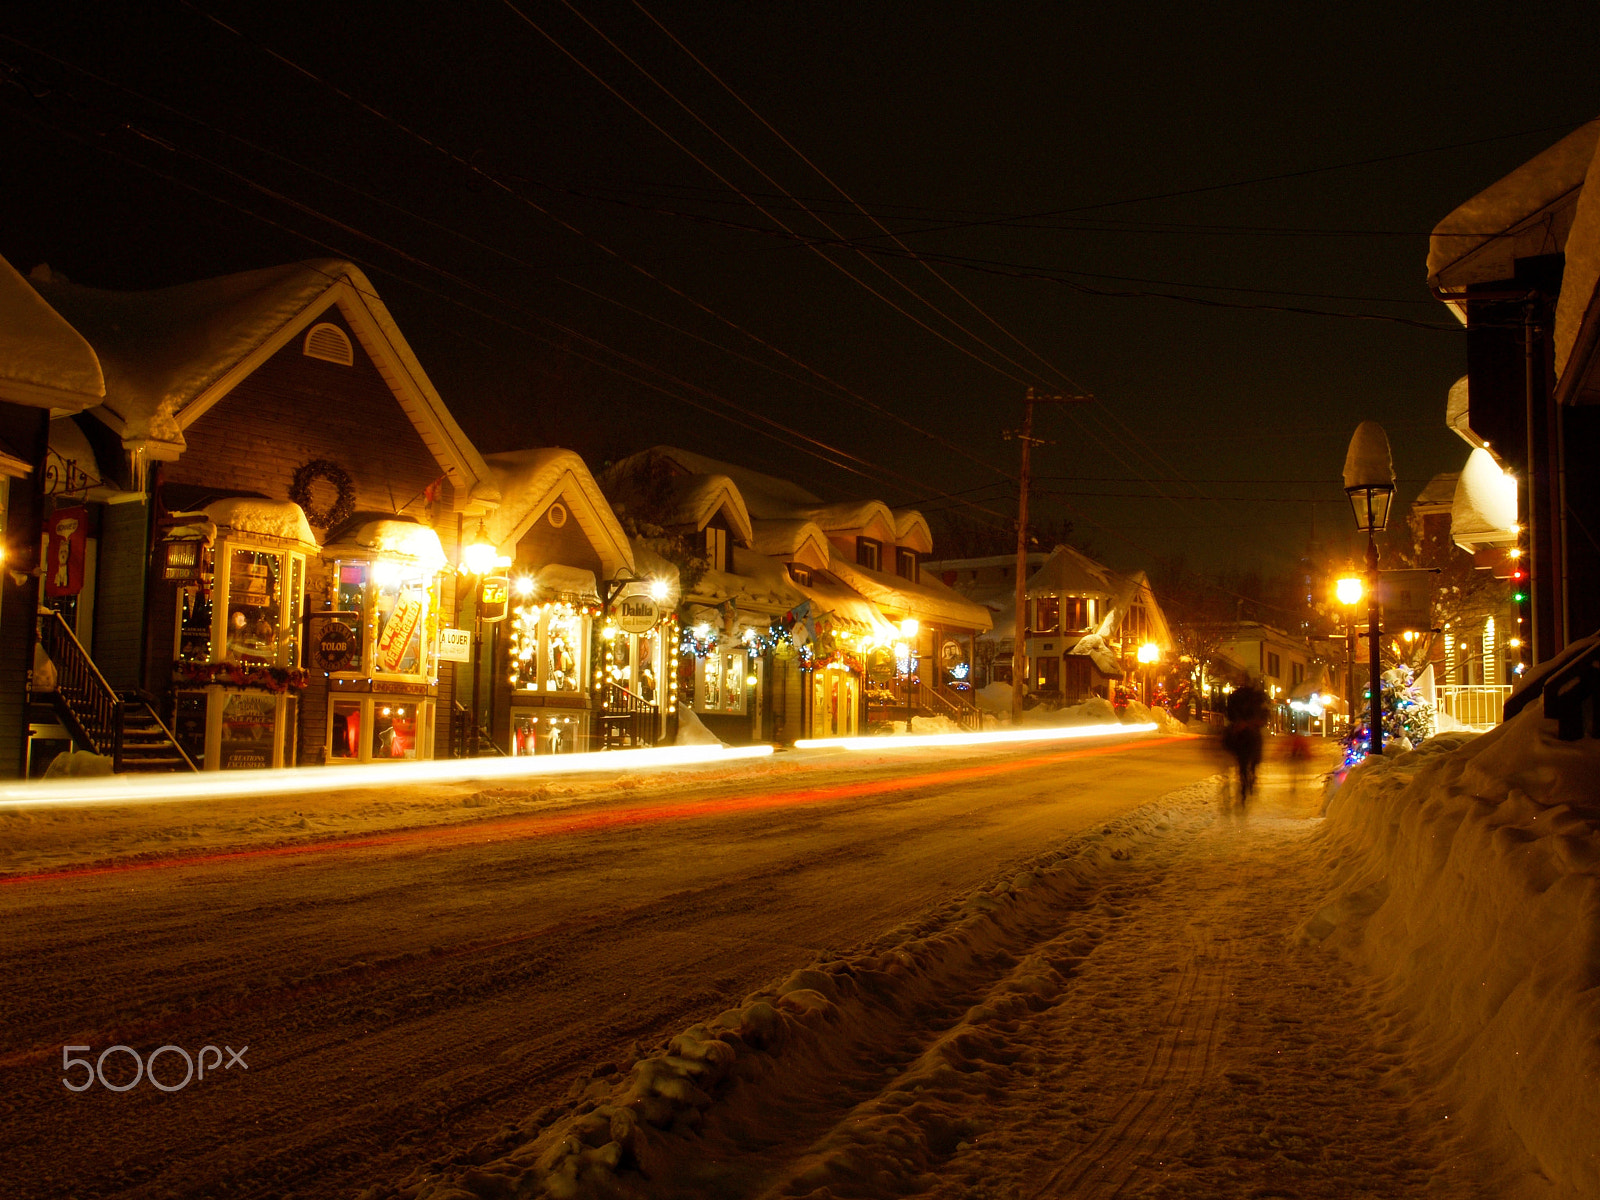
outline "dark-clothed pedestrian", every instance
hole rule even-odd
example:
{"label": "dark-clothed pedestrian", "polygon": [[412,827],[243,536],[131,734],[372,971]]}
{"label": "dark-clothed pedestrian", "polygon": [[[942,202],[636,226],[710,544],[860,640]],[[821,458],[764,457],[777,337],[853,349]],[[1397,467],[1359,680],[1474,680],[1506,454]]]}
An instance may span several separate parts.
{"label": "dark-clothed pedestrian", "polygon": [[1241,808],[1245,808],[1255,790],[1257,772],[1263,756],[1263,731],[1269,717],[1268,704],[1265,694],[1251,683],[1237,689],[1228,697],[1226,713],[1228,723],[1224,735],[1224,745],[1236,760],[1239,776],[1239,801]]}

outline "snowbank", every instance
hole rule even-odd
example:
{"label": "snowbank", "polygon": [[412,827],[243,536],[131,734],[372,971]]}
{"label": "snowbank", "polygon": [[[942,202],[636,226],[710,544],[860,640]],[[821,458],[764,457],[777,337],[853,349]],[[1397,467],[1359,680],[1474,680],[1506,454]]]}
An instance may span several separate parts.
{"label": "snowbank", "polygon": [[1178,734],[1186,732],[1186,726],[1166,709],[1161,707],[1150,707],[1136,700],[1129,700],[1124,710],[1123,719],[1126,723],[1155,723],[1161,733]]}
{"label": "snowbank", "polygon": [[1305,937],[1335,945],[1366,963],[1433,1040],[1424,1051],[1480,1131],[1521,1145],[1562,1197],[1600,1197],[1600,941],[1600,741],[1560,742],[1538,699],[1512,720],[1481,736],[1447,733],[1424,742],[1415,750],[1365,762],[1329,797],[1328,846],[1345,864],[1347,882],[1303,927]]}
{"label": "snowbank", "polygon": [[678,711],[679,723],[674,745],[723,745],[721,739],[707,728],[692,709],[681,706]]}

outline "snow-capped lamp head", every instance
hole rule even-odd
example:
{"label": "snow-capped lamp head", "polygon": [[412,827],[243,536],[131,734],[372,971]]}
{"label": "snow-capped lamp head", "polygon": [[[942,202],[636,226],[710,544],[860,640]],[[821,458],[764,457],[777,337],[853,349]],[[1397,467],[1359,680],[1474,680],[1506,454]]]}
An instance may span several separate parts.
{"label": "snow-capped lamp head", "polygon": [[1377,422],[1363,421],[1357,428],[1349,446],[1343,472],[1344,488],[1351,501],[1359,530],[1370,533],[1386,528],[1395,487],[1395,476],[1387,434]]}

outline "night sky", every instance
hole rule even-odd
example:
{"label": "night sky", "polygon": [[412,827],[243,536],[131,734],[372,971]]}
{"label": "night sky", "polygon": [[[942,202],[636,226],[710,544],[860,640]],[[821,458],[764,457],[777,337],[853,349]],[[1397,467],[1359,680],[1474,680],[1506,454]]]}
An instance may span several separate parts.
{"label": "night sky", "polygon": [[872,494],[934,512],[968,499],[996,526],[1013,506],[1017,424],[1024,388],[1093,393],[1093,404],[1044,414],[1036,463],[1044,517],[1069,517],[1098,555],[1127,568],[1182,550],[1196,567],[1283,567],[1313,533],[1342,546],[1353,522],[1337,482],[1346,442],[1359,419],[1381,420],[1393,440],[1403,502],[1434,472],[1460,469],[1467,448],[1442,425],[1446,390],[1465,369],[1463,336],[1425,287],[1427,232],[1450,210],[1600,110],[1592,5],[1121,6],[1050,4],[659,4],[476,0],[427,6],[192,3],[9,6],[0,21],[6,180],[0,252],[22,272],[43,261],[80,283],[134,290],[315,256],[349,257],[367,270],[458,420],[484,451],[560,443],[601,462],[664,441],[802,480],[831,498]]}

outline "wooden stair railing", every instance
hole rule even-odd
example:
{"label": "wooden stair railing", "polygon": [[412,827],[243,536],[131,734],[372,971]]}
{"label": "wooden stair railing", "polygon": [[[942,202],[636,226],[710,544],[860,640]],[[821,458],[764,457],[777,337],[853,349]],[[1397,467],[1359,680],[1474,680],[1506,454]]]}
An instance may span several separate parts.
{"label": "wooden stair railing", "polygon": [[637,747],[654,745],[660,707],[615,683],[607,683],[604,710],[599,714],[603,748],[625,745]]}

